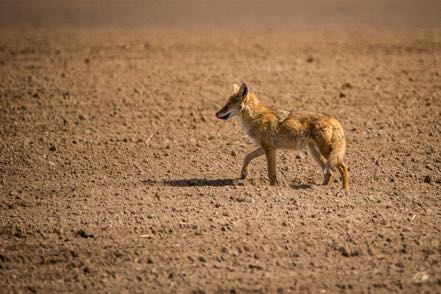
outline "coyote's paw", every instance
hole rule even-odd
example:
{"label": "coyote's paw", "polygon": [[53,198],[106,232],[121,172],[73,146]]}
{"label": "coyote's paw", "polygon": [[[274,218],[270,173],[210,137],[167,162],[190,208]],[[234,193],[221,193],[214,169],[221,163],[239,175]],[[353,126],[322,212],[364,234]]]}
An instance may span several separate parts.
{"label": "coyote's paw", "polygon": [[329,175],[324,177],[322,184],[324,186],[328,186],[331,182],[332,176],[330,173]]}
{"label": "coyote's paw", "polygon": [[273,186],[280,186],[279,182],[276,180],[272,180],[274,181],[270,181],[270,185]]}
{"label": "coyote's paw", "polygon": [[349,190],[343,189],[339,189],[336,193],[335,195],[339,197],[350,196],[351,194]]}
{"label": "coyote's paw", "polygon": [[237,179],[233,180],[233,185],[236,186],[243,186],[245,185],[245,181],[242,179]]}

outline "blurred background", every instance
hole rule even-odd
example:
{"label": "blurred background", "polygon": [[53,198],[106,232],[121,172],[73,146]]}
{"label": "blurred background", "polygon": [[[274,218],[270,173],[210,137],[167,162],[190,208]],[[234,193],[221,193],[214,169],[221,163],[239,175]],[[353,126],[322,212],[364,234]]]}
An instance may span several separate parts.
{"label": "blurred background", "polygon": [[321,28],[369,26],[386,27],[432,27],[441,25],[441,0],[335,0],[331,1],[325,0],[275,0],[271,1],[257,0],[232,0],[222,1],[200,0],[176,1],[129,0],[125,1],[111,0],[107,1],[97,0],[81,0],[77,1],[61,0],[1,0],[0,5],[0,25],[4,27],[29,26],[38,27],[55,26],[89,26],[142,27],[148,26],[195,27],[223,27],[240,26],[249,28],[296,27],[316,27]]}

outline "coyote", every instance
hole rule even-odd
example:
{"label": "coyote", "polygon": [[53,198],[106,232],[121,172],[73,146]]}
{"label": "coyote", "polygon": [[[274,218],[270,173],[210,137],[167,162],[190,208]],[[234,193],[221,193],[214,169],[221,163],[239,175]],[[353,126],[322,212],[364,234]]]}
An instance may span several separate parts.
{"label": "coyote", "polygon": [[286,149],[301,150],[307,146],[315,159],[323,171],[324,176],[323,185],[329,185],[333,171],[338,170],[342,179],[342,189],[349,189],[349,172],[343,161],[346,145],[343,128],[336,118],[324,114],[309,112],[294,112],[272,109],[262,104],[254,94],[250,93],[246,83],[242,83],[240,87],[234,83],[234,90],[224,106],[216,113],[216,117],[224,120],[237,115],[240,124],[245,132],[259,147],[247,155],[244,160],[241,173],[241,179],[245,179],[248,174],[248,166],[252,160],[262,155],[266,155],[270,185],[278,185],[276,170],[276,149]]}

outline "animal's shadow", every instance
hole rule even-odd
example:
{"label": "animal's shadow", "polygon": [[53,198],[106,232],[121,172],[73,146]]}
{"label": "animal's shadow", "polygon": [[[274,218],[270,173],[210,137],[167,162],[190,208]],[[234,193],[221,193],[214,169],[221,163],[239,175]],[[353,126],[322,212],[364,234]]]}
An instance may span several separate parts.
{"label": "animal's shadow", "polygon": [[230,186],[234,186],[241,185],[240,180],[236,179],[208,179],[192,178],[190,179],[182,179],[162,180],[158,181],[153,179],[144,180],[143,183],[147,185],[158,186],[186,187],[205,187],[209,186],[214,187]]}
{"label": "animal's shadow", "polygon": [[[209,187],[238,186],[244,186],[244,181],[236,178],[230,179],[211,179],[191,178],[189,179],[181,179],[161,180],[149,179],[142,181],[145,185],[154,186],[160,186],[183,187]],[[310,184],[304,184],[294,183],[289,186],[295,190],[307,190],[315,188]]]}
{"label": "animal's shadow", "polygon": [[306,184],[292,183],[294,184],[290,184],[290,187],[295,190],[306,190],[313,189],[314,187],[314,186],[310,184]]}

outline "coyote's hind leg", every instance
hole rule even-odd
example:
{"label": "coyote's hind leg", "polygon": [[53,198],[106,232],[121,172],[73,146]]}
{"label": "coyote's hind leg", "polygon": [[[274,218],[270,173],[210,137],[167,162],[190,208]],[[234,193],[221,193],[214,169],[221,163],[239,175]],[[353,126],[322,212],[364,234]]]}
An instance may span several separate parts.
{"label": "coyote's hind leg", "polygon": [[324,169],[324,179],[322,184],[325,185],[329,185],[330,182],[332,178],[332,172],[330,168],[326,167]]}
{"label": "coyote's hind leg", "polygon": [[321,154],[318,150],[314,143],[309,143],[308,146],[311,153],[313,157],[320,166],[322,170],[322,172],[325,167],[326,163]]}
{"label": "coyote's hind leg", "polygon": [[342,181],[342,188],[346,190],[350,189],[349,188],[349,173],[347,167],[344,163],[340,161],[340,162],[337,163],[337,168],[341,175]]}
{"label": "coyote's hind leg", "polygon": [[309,143],[308,147],[312,155],[316,161],[320,166],[324,177],[322,185],[327,185],[329,184],[332,177],[332,172],[331,170],[326,168],[326,157],[325,159],[317,148],[314,143]]}

